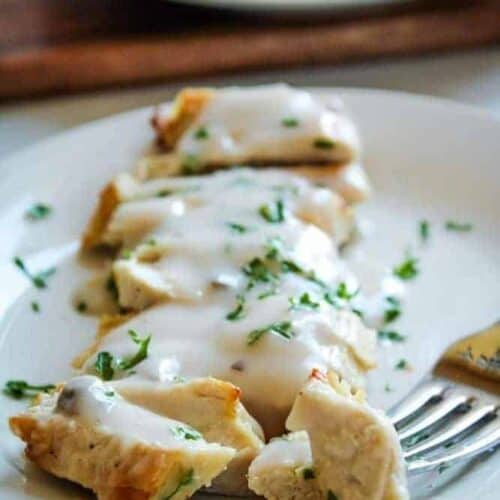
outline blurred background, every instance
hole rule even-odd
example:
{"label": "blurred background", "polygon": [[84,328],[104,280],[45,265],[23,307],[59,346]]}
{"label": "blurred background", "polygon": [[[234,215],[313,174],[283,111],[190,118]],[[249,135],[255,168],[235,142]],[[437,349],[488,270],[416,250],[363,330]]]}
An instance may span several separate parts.
{"label": "blurred background", "polygon": [[346,86],[371,87],[431,94],[481,106],[500,117],[500,0],[453,1],[369,0],[188,0],[172,2],[157,0],[0,0],[0,157],[53,133],[87,121],[125,110],[166,100],[182,85],[202,85],[250,84],[279,81],[306,86]]}

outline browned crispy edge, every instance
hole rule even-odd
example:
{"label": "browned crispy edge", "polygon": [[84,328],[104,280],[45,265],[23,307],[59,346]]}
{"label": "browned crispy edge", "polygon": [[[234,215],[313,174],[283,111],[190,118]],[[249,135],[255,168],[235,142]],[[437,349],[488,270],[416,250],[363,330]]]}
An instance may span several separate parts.
{"label": "browned crispy edge", "polygon": [[103,244],[102,235],[115,209],[119,204],[121,200],[120,194],[116,183],[112,181],[104,187],[99,196],[99,202],[86,228],[82,237],[82,249],[87,250]]}
{"label": "browned crispy edge", "polygon": [[86,350],[73,359],[72,364],[73,368],[77,369],[81,369],[86,361],[96,352],[99,346],[101,339],[106,335],[114,328],[128,321],[137,314],[135,313],[129,313],[125,314],[103,315],[100,319],[98,329],[95,340],[93,342]]}
{"label": "browned crispy edge", "polygon": [[206,105],[212,98],[214,93],[214,89],[204,88],[186,88],[179,92],[175,100],[172,112],[168,117],[162,118],[157,109],[151,119],[151,123],[157,134],[159,143],[167,150],[173,149],[176,143],[185,131],[193,122]]}
{"label": "browned crispy edge", "polygon": [[[120,444],[89,429],[76,422],[72,422],[70,427],[63,420],[50,424],[41,422],[27,413],[9,418],[11,431],[26,443],[25,454],[27,458],[45,470],[57,476],[75,481],[95,491],[102,500],[146,500],[158,489],[168,468],[173,466],[172,453],[166,454],[161,450],[137,444],[125,453],[119,451]],[[106,457],[112,455],[123,457],[121,461],[101,465],[94,470],[89,466],[71,467],[71,459],[67,452],[77,451],[80,456],[97,453],[100,447]],[[139,462],[142,467],[136,467]]]}

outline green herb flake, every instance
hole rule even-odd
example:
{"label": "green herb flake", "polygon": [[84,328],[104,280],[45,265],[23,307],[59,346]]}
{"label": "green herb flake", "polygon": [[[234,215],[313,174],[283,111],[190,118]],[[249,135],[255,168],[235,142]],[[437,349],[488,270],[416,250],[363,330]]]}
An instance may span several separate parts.
{"label": "green herb flake", "polygon": [[345,282],[341,282],[338,286],[336,292],[336,296],[340,299],[348,301],[352,300],[359,292],[359,288],[354,291],[350,292]]}
{"label": "green herb flake", "polygon": [[269,333],[277,335],[289,340],[294,337],[294,333],[292,330],[292,324],[288,321],[283,321],[285,322],[275,323],[267,326],[261,329],[254,330],[248,334],[247,341],[247,345],[251,346],[255,344],[264,335]]}
{"label": "green herb flake", "polygon": [[259,294],[257,297],[258,300],[263,300],[272,296],[276,295],[277,291],[276,288],[272,288],[270,289],[265,291]]}
{"label": "green herb flake", "polygon": [[336,494],[335,494],[330,490],[328,490],[327,495],[327,500],[338,500],[338,498]]}
{"label": "green herb flake", "polygon": [[426,242],[429,238],[430,232],[430,225],[429,221],[425,220],[421,220],[418,227],[419,229],[419,235],[422,242]]}
{"label": "green herb flake", "polygon": [[113,361],[113,357],[108,351],[102,351],[98,353],[94,367],[95,370],[98,376],[105,381],[112,380],[114,375]]}
{"label": "green herb flake", "polygon": [[445,228],[450,231],[463,232],[469,232],[473,229],[473,225],[470,223],[460,223],[455,221],[449,220],[445,222]]}
{"label": "green herb flake", "polygon": [[377,333],[380,340],[387,340],[393,342],[404,342],[406,339],[406,337],[402,335],[395,331],[381,330],[380,329]]}
{"label": "green herb flake", "polygon": [[302,476],[304,480],[310,480],[315,478],[316,477],[314,469],[311,467],[306,467],[302,469]]}
{"label": "green herb flake", "polygon": [[180,490],[185,487],[189,485],[193,482],[194,476],[194,469],[190,469],[185,473],[182,475],[175,489],[169,494],[162,499],[163,500],[170,500],[175,497]]}
{"label": "green herb flake", "polygon": [[159,190],[156,194],[156,197],[162,198],[167,197],[175,193],[173,192],[175,191],[168,189],[161,189],[163,190]]}
{"label": "green herb flake", "polygon": [[278,276],[271,270],[264,260],[260,258],[256,257],[247,264],[242,268],[243,273],[249,278],[247,289],[252,288],[257,282],[261,282],[265,283],[274,282],[278,280]]}
{"label": "green herb flake", "polygon": [[32,302],[31,303],[31,307],[32,311],[37,313],[40,312],[40,306],[38,302],[34,301]]}
{"label": "green herb flake", "polygon": [[245,317],[246,313],[245,312],[245,297],[241,295],[237,295],[237,303],[234,309],[226,315],[226,319],[230,321],[236,321],[241,319]]}
{"label": "green herb flake", "polygon": [[308,293],[303,293],[298,299],[294,297],[290,297],[289,300],[291,310],[302,309],[317,310],[321,305],[317,302],[313,301]]}
{"label": "green herb flake", "polygon": [[388,393],[393,391],[392,387],[388,384],[385,384],[384,389],[384,391]]}
{"label": "green herb flake", "polygon": [[121,253],[120,258],[126,260],[130,259],[132,255],[132,250],[128,249],[123,249]]}
{"label": "green herb flake", "polygon": [[408,360],[402,359],[401,358],[395,366],[395,369],[398,370],[405,370],[409,368],[409,365],[407,361]]}
{"label": "green herb flake", "polygon": [[334,148],[335,144],[335,142],[331,140],[327,138],[322,137],[315,139],[313,143],[314,147],[318,149],[323,149],[328,150]]}
{"label": "green herb flake", "polygon": [[202,166],[197,156],[193,155],[188,155],[183,159],[182,166],[182,173],[186,175],[192,175],[198,173],[201,169]]}
{"label": "green herb flake", "polygon": [[46,204],[42,203],[36,203],[27,210],[25,214],[26,218],[34,221],[43,219],[49,216],[52,211],[52,207]]}
{"label": "green herb flake", "polygon": [[383,319],[385,324],[391,323],[397,319],[401,314],[401,305],[400,301],[396,298],[391,296],[389,296],[385,299],[390,306],[384,311],[384,317]]}
{"label": "green herb flake", "polygon": [[418,260],[410,255],[407,255],[407,259],[399,265],[393,268],[393,274],[398,277],[402,280],[406,281],[414,279],[419,273]]}
{"label": "green herb flake", "polygon": [[10,380],[5,383],[3,391],[5,395],[15,399],[20,399],[28,397],[32,397],[39,393],[43,392],[47,393],[55,388],[55,386],[51,384],[41,385],[32,385],[27,382],[23,380]]}
{"label": "green herb flake", "polygon": [[187,440],[197,440],[202,439],[202,435],[197,431],[195,429],[188,427],[178,426],[176,427],[171,429],[174,435],[174,436]]}
{"label": "green herb flake", "polygon": [[242,234],[246,233],[249,229],[245,226],[241,224],[233,222],[227,222],[226,224],[231,230],[233,232],[237,234]]}
{"label": "green herb flake", "polygon": [[288,118],[283,118],[281,121],[281,123],[284,127],[291,128],[297,127],[299,125],[299,121],[297,119],[290,117],[286,117]]}
{"label": "green herb flake", "polygon": [[29,271],[26,266],[23,260],[16,256],[13,260],[14,265],[27,277],[31,280],[34,286],[39,289],[47,288],[47,278],[54,274],[56,270],[55,267],[52,267],[34,274]]}
{"label": "green herb flake", "polygon": [[105,396],[109,397],[113,397],[115,396],[115,392],[111,390],[104,392]]}
{"label": "green herb flake", "polygon": [[207,129],[205,126],[201,126],[197,128],[197,129],[194,133],[194,135],[195,139],[200,140],[204,140],[208,138],[209,136],[209,134]]}
{"label": "green herb flake", "polygon": [[264,205],[260,206],[258,212],[267,222],[272,223],[280,223],[284,222],[285,218],[284,211],[284,204],[282,200],[278,200],[275,204],[271,205]]}
{"label": "green herb flake", "polygon": [[151,338],[151,335],[144,338],[139,337],[136,331],[131,329],[127,332],[135,344],[139,346],[137,353],[133,356],[128,358],[121,359],[117,364],[118,368],[125,371],[129,370],[135,366],[140,363],[148,357],[148,349]]}
{"label": "green herb flake", "polygon": [[364,317],[364,315],[362,311],[358,309],[354,308],[353,308],[350,310],[360,318],[363,319]]}

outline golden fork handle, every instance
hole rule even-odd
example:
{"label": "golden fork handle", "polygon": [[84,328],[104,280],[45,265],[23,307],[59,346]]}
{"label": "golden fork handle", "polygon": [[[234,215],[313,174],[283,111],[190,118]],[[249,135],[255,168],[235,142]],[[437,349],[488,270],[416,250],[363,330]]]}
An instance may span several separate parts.
{"label": "golden fork handle", "polygon": [[475,386],[479,385],[484,389],[500,394],[500,321],[488,328],[461,340],[452,345],[443,355],[434,369],[435,374],[451,378],[459,382]]}

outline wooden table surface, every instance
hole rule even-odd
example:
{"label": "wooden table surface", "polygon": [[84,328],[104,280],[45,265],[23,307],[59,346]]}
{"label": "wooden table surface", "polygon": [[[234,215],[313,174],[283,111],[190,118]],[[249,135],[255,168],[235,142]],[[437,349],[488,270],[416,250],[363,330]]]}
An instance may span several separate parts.
{"label": "wooden table surface", "polygon": [[406,55],[484,45],[500,42],[500,0],[452,1],[422,1],[393,7],[339,15],[299,16],[292,17],[252,15],[182,6],[158,0],[0,0],[0,100],[59,93],[69,93],[113,86],[120,86],[157,81],[172,81],[188,77],[256,69],[342,63],[383,56]]}

